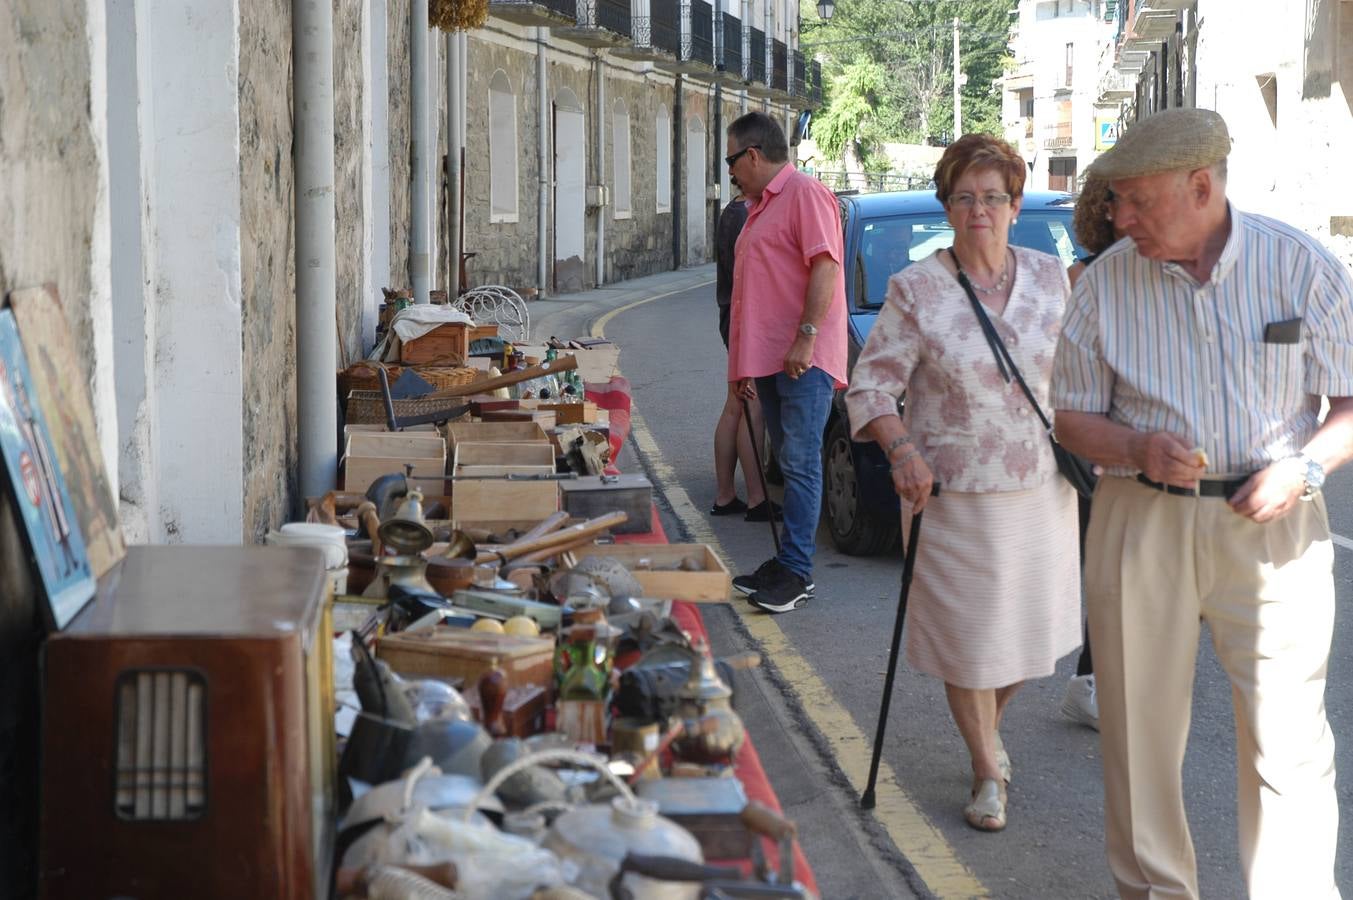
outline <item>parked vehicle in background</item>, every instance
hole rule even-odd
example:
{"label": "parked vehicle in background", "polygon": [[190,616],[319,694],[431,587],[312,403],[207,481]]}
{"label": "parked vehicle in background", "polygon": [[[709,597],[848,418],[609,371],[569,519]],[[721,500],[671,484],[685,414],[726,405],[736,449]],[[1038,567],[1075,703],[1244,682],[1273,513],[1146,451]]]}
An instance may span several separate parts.
{"label": "parked vehicle in background", "polygon": [[[841,196],[845,256],[848,317],[849,365],[852,369],[883,304],[888,278],[911,263],[952,245],[953,231],[933,191],[903,191]],[[886,458],[876,444],[851,441],[843,391],[837,391],[824,439],[824,486],[822,515],[836,549],[850,555],[874,555],[894,545],[899,538],[899,507]],[[1074,196],[1058,192],[1026,192],[1017,222],[1012,228],[1009,243],[1053,254],[1069,267],[1082,252],[1074,238],[1072,226]]]}

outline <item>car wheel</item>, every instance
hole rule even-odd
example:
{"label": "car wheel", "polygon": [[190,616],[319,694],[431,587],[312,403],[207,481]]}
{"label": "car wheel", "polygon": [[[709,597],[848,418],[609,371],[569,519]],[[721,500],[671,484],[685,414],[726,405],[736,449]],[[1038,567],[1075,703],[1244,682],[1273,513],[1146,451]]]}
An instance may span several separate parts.
{"label": "car wheel", "polygon": [[824,473],[823,514],[834,546],[842,553],[855,556],[876,555],[894,545],[899,540],[900,526],[896,514],[883,514],[861,503],[848,426],[844,417],[839,417],[834,423],[824,444]]}

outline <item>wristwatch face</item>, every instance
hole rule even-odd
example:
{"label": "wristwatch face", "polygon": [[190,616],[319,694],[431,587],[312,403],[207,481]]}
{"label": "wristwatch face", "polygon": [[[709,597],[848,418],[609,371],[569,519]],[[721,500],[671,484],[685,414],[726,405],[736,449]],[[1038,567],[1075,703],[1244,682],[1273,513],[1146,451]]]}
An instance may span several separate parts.
{"label": "wristwatch face", "polygon": [[817,327],[809,323],[804,323],[799,326],[800,333],[807,335],[816,335],[818,331]]}
{"label": "wristwatch face", "polygon": [[1305,479],[1309,492],[1314,493],[1320,491],[1325,480],[1325,474],[1323,468],[1316,462],[1308,457],[1305,458],[1306,468]]}

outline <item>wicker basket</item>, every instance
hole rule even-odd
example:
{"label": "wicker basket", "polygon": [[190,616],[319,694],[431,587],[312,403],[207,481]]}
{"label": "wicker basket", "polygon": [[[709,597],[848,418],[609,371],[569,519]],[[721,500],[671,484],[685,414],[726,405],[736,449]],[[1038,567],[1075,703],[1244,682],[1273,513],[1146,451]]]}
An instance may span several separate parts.
{"label": "wicker basket", "polygon": [[[345,411],[345,420],[347,424],[386,424],[386,412],[382,393],[378,391],[353,390],[348,394]],[[419,399],[398,399],[393,401],[396,416],[400,418],[425,415],[449,410],[461,405],[464,402],[456,399]],[[455,420],[469,418],[467,412]]]}
{"label": "wicker basket", "polygon": [[439,366],[415,365],[411,369],[435,388],[441,390],[472,383],[487,377],[487,373],[471,367],[455,366]]}
{"label": "wicker basket", "polygon": [[486,372],[471,367],[430,365],[419,365],[408,367],[393,363],[382,363],[371,360],[364,360],[353,364],[338,373],[337,380],[339,396],[346,399],[351,391],[370,391],[380,393],[379,369],[385,368],[390,385],[395,383],[406,368],[410,368],[437,390],[441,390],[470,383],[488,377]]}

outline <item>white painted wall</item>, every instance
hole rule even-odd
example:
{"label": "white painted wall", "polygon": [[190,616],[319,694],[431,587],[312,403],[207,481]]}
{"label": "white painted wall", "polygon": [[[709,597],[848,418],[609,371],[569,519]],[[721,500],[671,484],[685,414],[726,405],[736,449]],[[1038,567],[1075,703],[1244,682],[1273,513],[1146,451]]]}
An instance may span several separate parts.
{"label": "white painted wall", "polygon": [[700,116],[690,116],[687,124],[686,153],[686,197],[685,210],[687,249],[687,264],[698,264],[707,260],[707,253],[705,244],[707,204],[706,199],[706,129]]}
{"label": "white painted wall", "polygon": [[584,221],[587,149],[584,112],[576,96],[569,89],[561,89],[556,96],[554,149],[556,180],[554,211],[555,261],[565,261],[571,258],[585,259],[584,239],[585,235]]}
{"label": "white painted wall", "polygon": [[243,536],[242,370],[239,135],[238,2],[234,0],[137,0],[138,56],[143,71],[141,153],[146,214],[146,273],[150,283],[148,321],[152,364],[146,401],[153,429],[149,435],[152,473],[159,486],[158,509],[152,512],[150,539],[157,542],[239,543]]}

